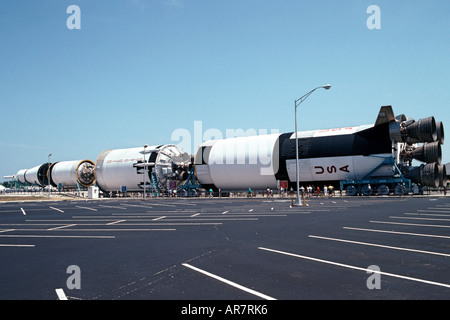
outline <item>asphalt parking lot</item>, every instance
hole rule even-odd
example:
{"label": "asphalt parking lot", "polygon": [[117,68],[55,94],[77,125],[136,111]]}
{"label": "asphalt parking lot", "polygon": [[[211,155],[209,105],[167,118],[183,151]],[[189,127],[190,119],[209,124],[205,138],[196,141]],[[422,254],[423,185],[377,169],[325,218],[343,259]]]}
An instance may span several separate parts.
{"label": "asphalt parking lot", "polygon": [[61,297],[70,300],[271,300],[326,300],[419,299],[450,299],[450,199],[439,197],[367,198],[363,197],[345,198],[310,199],[305,207],[290,207],[290,200],[275,198],[266,199],[179,199],[56,201],[0,203],[0,300],[56,300]]}

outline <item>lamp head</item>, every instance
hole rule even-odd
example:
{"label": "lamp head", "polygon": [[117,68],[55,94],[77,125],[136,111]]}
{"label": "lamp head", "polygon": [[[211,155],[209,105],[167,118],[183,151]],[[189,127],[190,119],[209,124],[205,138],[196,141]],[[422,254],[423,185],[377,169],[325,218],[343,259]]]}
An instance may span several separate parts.
{"label": "lamp head", "polygon": [[331,84],[326,84],[328,85],[324,85],[323,88],[327,90],[329,90],[331,88]]}

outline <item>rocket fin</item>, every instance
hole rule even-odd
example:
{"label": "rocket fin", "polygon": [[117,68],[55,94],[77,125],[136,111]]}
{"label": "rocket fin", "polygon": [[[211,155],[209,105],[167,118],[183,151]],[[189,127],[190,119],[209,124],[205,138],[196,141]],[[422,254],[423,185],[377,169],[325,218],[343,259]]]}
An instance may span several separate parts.
{"label": "rocket fin", "polygon": [[392,106],[382,106],[378,115],[377,119],[375,123],[375,126],[381,125],[395,120],[395,116],[392,109]]}

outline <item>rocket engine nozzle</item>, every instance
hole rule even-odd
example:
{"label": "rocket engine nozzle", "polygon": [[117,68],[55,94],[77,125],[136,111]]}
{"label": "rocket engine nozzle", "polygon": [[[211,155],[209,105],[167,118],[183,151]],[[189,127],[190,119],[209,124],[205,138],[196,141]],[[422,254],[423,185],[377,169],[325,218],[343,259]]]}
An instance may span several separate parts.
{"label": "rocket engine nozzle", "polygon": [[438,127],[434,117],[432,116],[427,118],[416,121],[395,121],[391,122],[389,129],[391,138],[396,142],[417,143],[434,142],[442,140],[442,142],[444,138],[443,127],[441,123]]}
{"label": "rocket engine nozzle", "polygon": [[441,121],[436,123],[437,138],[441,145],[442,144],[443,146],[444,142],[444,129],[443,124]]}
{"label": "rocket engine nozzle", "polygon": [[442,187],[446,186],[447,182],[447,174],[445,165],[438,165],[439,175],[439,186]]}
{"label": "rocket engine nozzle", "polygon": [[434,117],[430,116],[432,117],[425,118],[412,123],[406,127],[406,131],[409,138],[414,141],[408,141],[410,142],[432,142],[437,141],[437,137],[436,124]]}
{"label": "rocket engine nozzle", "polygon": [[405,158],[410,159],[415,159],[422,162],[428,163],[432,163],[437,162],[435,163],[441,164],[442,158],[442,151],[440,141],[430,143],[426,143],[416,148],[411,151],[404,154]]}
{"label": "rocket engine nozzle", "polygon": [[446,171],[445,166],[434,163],[430,163],[425,165],[423,164],[417,167],[403,167],[402,171],[406,178],[411,179],[412,182],[422,184],[423,186],[434,187],[436,188],[440,186],[443,186],[446,181]]}

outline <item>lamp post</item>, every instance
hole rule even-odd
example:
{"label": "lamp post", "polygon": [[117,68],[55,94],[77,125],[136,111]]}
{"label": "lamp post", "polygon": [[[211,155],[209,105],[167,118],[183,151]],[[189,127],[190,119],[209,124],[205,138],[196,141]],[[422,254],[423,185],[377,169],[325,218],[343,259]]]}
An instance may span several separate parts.
{"label": "lamp post", "polygon": [[331,84],[326,84],[328,85],[321,86],[314,89],[310,91],[295,101],[295,130],[296,152],[296,175],[297,195],[297,199],[296,204],[299,205],[300,203],[299,179],[299,164],[298,143],[298,139],[297,118],[297,107],[316,90],[322,88],[326,89],[327,90],[331,88]]}
{"label": "lamp post", "polygon": [[48,197],[50,200],[50,191],[51,193],[50,188],[50,158],[52,155],[52,154],[51,152],[48,156],[48,166],[47,170],[48,186]]}
{"label": "lamp post", "polygon": [[146,197],[146,181],[147,167],[145,165],[145,151],[146,153],[145,149],[149,146],[146,144],[144,146],[143,160],[144,158],[143,162],[144,168],[143,166],[144,171],[143,184],[144,189],[143,198],[144,200]]}

